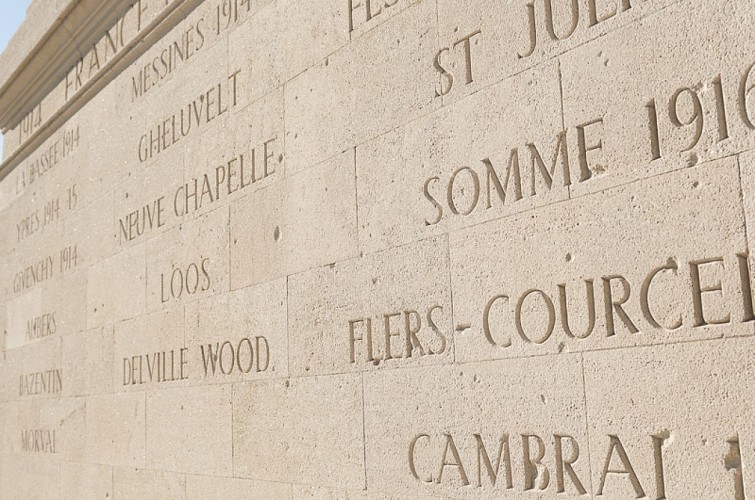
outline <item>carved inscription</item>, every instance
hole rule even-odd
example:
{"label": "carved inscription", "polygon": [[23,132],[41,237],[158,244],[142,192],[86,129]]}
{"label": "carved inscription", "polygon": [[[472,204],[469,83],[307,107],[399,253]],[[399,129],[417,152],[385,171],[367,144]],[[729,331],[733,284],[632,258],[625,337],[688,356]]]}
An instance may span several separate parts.
{"label": "carved inscription", "polygon": [[539,17],[544,23],[548,39],[554,42],[559,42],[567,40],[576,32],[582,19],[586,20],[588,29],[628,11],[632,8],[631,0],[610,0],[606,2],[595,0],[587,0],[587,13],[584,12],[584,6],[580,12],[581,0],[535,0],[526,5],[527,21],[529,28],[529,46],[527,50],[517,54],[520,59],[529,57],[535,52],[539,41],[538,35]]}
{"label": "carved inscription", "polygon": [[210,172],[198,177],[190,179],[185,185],[177,189],[173,197],[173,212],[178,218],[197,211],[269,177],[276,173],[276,165],[282,161],[282,148],[278,141],[279,136],[275,135],[261,144],[252,148],[248,154],[243,153],[216,167]]}
{"label": "carved inscription", "polygon": [[123,359],[123,385],[141,385],[149,383],[160,383],[187,380],[188,376],[186,367],[187,361],[187,347],[179,349],[138,355]]}
{"label": "carved inscription", "polygon": [[61,393],[62,387],[62,369],[52,369],[42,372],[37,372],[20,375],[19,390],[19,396],[49,395]]}
{"label": "carved inscription", "polygon": [[443,313],[443,306],[435,305],[427,308],[421,313],[416,310],[393,311],[374,318],[369,317],[350,320],[348,324],[349,346],[349,360],[351,364],[364,363],[376,365],[387,360],[437,355],[443,354],[447,347],[447,338],[437,325],[441,322],[440,317]]}
{"label": "carved inscription", "polygon": [[56,430],[36,429],[31,430],[27,429],[23,429],[21,432],[21,451],[32,453],[43,453],[56,454]]}
{"label": "carved inscription", "polygon": [[[739,77],[739,91],[735,96],[725,94],[725,83],[720,73],[701,87],[714,89],[712,98],[704,100],[700,86],[680,87],[667,100],[667,105],[659,107],[654,97],[646,103],[650,144],[650,155],[653,160],[657,160],[671,153],[679,153],[692,152],[690,164],[696,163],[696,156],[693,151],[700,143],[706,130],[713,133],[717,144],[730,139],[729,130],[734,110],[739,111],[736,114],[749,131],[755,131],[754,115],[750,105],[750,95],[755,87],[755,62],[742,71]],[[665,137],[661,134],[660,119],[668,120],[673,127],[673,132],[686,130],[686,145],[679,147],[668,143],[679,134],[674,133],[673,137]]]}
{"label": "carved inscription", "polygon": [[66,129],[61,131],[57,139],[49,146],[36,153],[25,163],[23,167],[18,167],[18,173],[16,177],[16,193],[20,194],[46,173],[78,149],[80,141],[80,136],[79,125],[74,128]]}
{"label": "carved inscription", "polygon": [[[201,356],[204,378],[214,378],[236,375],[259,374],[267,372],[270,366],[271,354],[268,339],[263,336],[246,336],[238,340],[204,344],[191,349],[198,349]],[[166,383],[187,380],[189,376],[189,359],[198,359],[190,356],[190,347],[186,347],[167,351],[136,355],[122,358],[122,386]]]}
{"label": "carved inscription", "polygon": [[121,217],[118,226],[118,238],[120,244],[133,241],[164,226],[169,217],[183,218],[193,214],[276,174],[278,165],[283,161],[282,145],[278,139],[278,135],[274,135],[267,140],[245,152],[234,156],[201,176],[192,178],[181,186],[171,195],[164,195],[152,200],[147,204]]}
{"label": "carved inscription", "polygon": [[[437,436],[421,432],[410,441],[408,449],[408,469],[415,480],[427,484],[449,484],[458,486],[482,488],[500,486],[508,490],[518,490],[524,492],[553,491],[560,493],[577,493],[584,496],[591,484],[589,477],[579,477],[574,466],[582,458],[580,454],[584,449],[575,438],[565,433],[557,434],[544,438],[535,434],[516,434],[502,433],[497,441],[486,443],[481,434],[462,436],[445,433]],[[618,435],[609,435],[609,445],[606,451],[603,468],[595,495],[610,495],[611,487],[621,481],[629,483],[639,498],[646,497],[647,485],[643,485],[637,475],[635,466]],[[671,433],[663,432],[648,437],[644,447],[646,455],[643,460],[654,464],[656,499],[665,499],[666,489],[663,457],[664,445]],[[521,462],[522,477],[514,477],[513,459]],[[548,468],[546,462],[556,465]]]}
{"label": "carved inscription", "polygon": [[65,100],[67,101],[83,87],[94,76],[101,71],[106,64],[122,51],[128,42],[136,37],[145,26],[146,12],[152,9],[158,9],[160,4],[168,5],[169,0],[135,0],[128,9],[104,35],[98,42],[91,46],[85,54],[67,72],[65,78]]}
{"label": "carved inscription", "polygon": [[184,294],[191,295],[207,291],[211,288],[212,284],[209,272],[210,258],[202,258],[198,264],[193,262],[188,265],[185,269],[173,266],[168,278],[164,272],[161,276],[161,304],[173,300],[180,300]]}
{"label": "carved inscription", "polygon": [[[603,148],[602,130],[603,119],[599,118],[576,126],[573,132],[564,130],[555,135],[552,159],[549,167],[541,152],[542,148],[531,142],[525,145],[525,153],[518,146],[509,150],[508,158],[503,160],[487,158],[481,159],[475,168],[468,166],[458,166],[446,179],[435,176],[426,179],[423,188],[424,195],[433,208],[433,214],[424,220],[426,225],[431,226],[439,223],[445,217],[468,216],[475,212],[485,211],[521,201],[527,196],[534,197],[541,193],[558,187],[558,182],[564,189],[572,184],[572,163],[569,157],[569,138],[576,136],[578,156],[578,182],[585,182],[592,177],[593,171],[590,167],[590,155]],[[529,159],[529,168],[525,173],[529,186],[523,183],[521,160],[522,155]]]}
{"label": "carved inscription", "polygon": [[19,138],[19,144],[21,144],[33,134],[41,125],[43,120],[42,117],[42,108],[40,103],[24,117],[18,126]]}
{"label": "carved inscription", "polygon": [[20,293],[46,281],[54,277],[56,272],[61,275],[75,268],[78,264],[78,245],[66,246],[56,254],[50,255],[31,264],[16,272],[13,278],[13,289],[14,293]]}
{"label": "carved inscription", "polygon": [[200,346],[203,363],[205,377],[222,375],[227,376],[235,373],[248,374],[253,370],[258,373],[266,371],[269,367],[270,359],[269,343],[265,337],[259,336],[253,339],[246,337],[236,342],[225,341],[221,343],[210,344]]}
{"label": "carved inscription", "polygon": [[54,335],[57,331],[57,325],[55,317],[55,311],[43,314],[27,320],[26,325],[25,337],[27,341],[36,340]]}
{"label": "carved inscription", "polygon": [[238,104],[237,95],[237,78],[242,70],[237,70],[224,80],[202,93],[171,116],[163,120],[141,137],[138,144],[138,157],[140,162],[146,162],[177,143],[183,138],[226,113]]}
{"label": "carved inscription", "polygon": [[[671,259],[649,271],[642,282],[633,283],[620,274],[616,274],[584,279],[582,285],[574,289],[562,283],[550,289],[530,288],[517,297],[511,297],[504,291],[489,298],[485,305],[482,320],[483,333],[489,344],[502,348],[511,347],[515,341],[532,346],[545,345],[555,334],[564,339],[610,338],[624,333],[640,334],[643,320],[653,328],[669,332],[686,326],[696,328],[711,325],[723,325],[738,321],[743,323],[755,321],[747,253],[737,254],[739,268],[736,272],[741,289],[743,315],[736,318],[729,314],[712,315],[706,308],[706,303],[716,296],[727,300],[735,293],[724,291],[722,275],[733,270],[725,268],[723,257],[706,258],[681,264]],[[680,310],[673,319],[662,321],[656,316],[657,307],[651,303],[651,291],[662,280],[678,280],[687,278],[691,284],[690,293],[687,297],[692,314],[687,320]],[[569,303],[577,297],[584,301],[583,314],[577,317],[569,309]],[[632,300],[639,304],[642,317],[630,317],[625,305]],[[605,314],[605,331],[596,331],[596,314]],[[507,324],[502,323],[504,317],[508,319]]]}
{"label": "carved inscription", "polygon": [[379,16],[386,10],[388,10],[395,6],[401,1],[407,1],[405,0],[348,0],[348,30],[350,34],[356,27],[355,23],[364,24],[370,23],[375,18]]}
{"label": "carved inscription", "polygon": [[234,25],[243,21],[246,16],[250,14],[252,5],[252,0],[223,0],[216,5],[215,14],[215,29],[217,36]]}
{"label": "carved inscription", "polygon": [[163,48],[161,52],[139,69],[138,73],[131,77],[131,100],[134,102],[152,89],[156,87],[165,79],[172,75],[176,69],[204,47],[205,39],[206,22],[204,18],[199,18],[195,24],[191,24],[182,31],[179,39],[174,41]]}
{"label": "carved inscription", "polygon": [[61,219],[64,212],[73,210],[76,206],[78,199],[76,192],[76,183],[67,188],[64,194],[52,198],[44,202],[42,207],[35,208],[23,216],[20,220],[16,222],[16,241],[19,242],[36,233],[41,232],[47,227]]}
{"label": "carved inscription", "polygon": [[479,43],[479,39],[474,38],[482,34],[480,30],[475,31],[455,41],[452,47],[446,47],[442,48],[436,53],[433,64],[440,77],[440,81],[435,90],[435,97],[441,97],[447,95],[453,89],[456,79],[451,71],[446,67],[445,57],[449,58],[454,57],[457,62],[459,56],[453,52],[458,51],[462,52],[464,72],[464,83],[467,85],[473,83],[474,79],[472,59],[472,47],[473,43]]}

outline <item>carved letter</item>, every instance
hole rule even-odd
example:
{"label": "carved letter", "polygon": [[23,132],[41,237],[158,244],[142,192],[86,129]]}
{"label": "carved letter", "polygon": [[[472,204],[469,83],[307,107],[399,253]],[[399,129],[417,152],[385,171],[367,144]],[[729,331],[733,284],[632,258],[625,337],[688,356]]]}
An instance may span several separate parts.
{"label": "carved letter", "polygon": [[[610,443],[609,451],[606,459],[601,477],[600,485],[597,494],[599,496],[603,495],[603,491],[608,473],[621,474],[627,474],[638,498],[644,497],[645,493],[635,472],[627,455],[625,450],[618,437],[614,435],[609,435]],[[623,469],[610,470],[610,466],[614,450],[615,450],[623,466]]]}

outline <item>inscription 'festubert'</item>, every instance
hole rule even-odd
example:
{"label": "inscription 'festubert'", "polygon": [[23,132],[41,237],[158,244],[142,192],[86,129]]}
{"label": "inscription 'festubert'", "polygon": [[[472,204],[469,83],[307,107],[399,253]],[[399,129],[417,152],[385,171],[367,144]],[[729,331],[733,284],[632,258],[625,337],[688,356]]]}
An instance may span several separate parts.
{"label": "inscription 'festubert'", "polygon": [[177,112],[165,119],[140,137],[138,145],[138,157],[140,162],[145,162],[171,147],[200,127],[209,123],[238,105],[237,92],[237,78],[242,70],[237,70],[223,81],[203,92],[192,101],[185,105]]}
{"label": "inscription 'festubert'", "polygon": [[359,12],[358,19],[363,15],[364,21],[359,24],[366,24],[382,14],[386,10],[390,9],[398,4],[401,0],[362,0],[362,2],[355,0],[348,0],[348,30],[350,34],[355,29],[357,20],[354,13]]}
{"label": "inscription 'festubert'", "polygon": [[19,396],[49,395],[61,393],[62,387],[62,369],[52,369],[41,372],[37,372],[20,375],[19,388]]}

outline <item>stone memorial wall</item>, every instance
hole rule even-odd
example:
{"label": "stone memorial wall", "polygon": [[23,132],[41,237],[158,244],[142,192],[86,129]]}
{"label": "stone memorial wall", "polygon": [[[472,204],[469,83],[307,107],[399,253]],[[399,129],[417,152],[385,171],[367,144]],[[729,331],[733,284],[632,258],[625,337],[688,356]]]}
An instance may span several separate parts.
{"label": "stone memorial wall", "polygon": [[743,0],[34,0],[24,23],[0,59],[0,125],[5,136],[0,188],[0,499],[322,499],[377,500],[442,498],[747,500],[755,497],[755,256],[750,255],[755,226],[755,2]]}

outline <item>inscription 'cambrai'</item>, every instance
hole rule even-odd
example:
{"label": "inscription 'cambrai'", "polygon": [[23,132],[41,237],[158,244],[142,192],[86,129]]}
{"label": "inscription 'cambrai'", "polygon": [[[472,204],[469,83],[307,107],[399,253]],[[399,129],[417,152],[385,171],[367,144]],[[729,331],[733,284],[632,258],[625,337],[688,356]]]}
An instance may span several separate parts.
{"label": "inscription 'cambrai'", "polygon": [[[408,452],[409,470],[416,480],[428,484],[454,483],[466,487],[493,487],[498,485],[508,490],[518,489],[524,492],[535,492],[555,489],[556,493],[575,492],[584,496],[591,483],[588,478],[580,477],[573,466],[580,460],[582,448],[575,438],[567,434],[554,434],[552,438],[554,471],[544,463],[548,450],[545,439],[535,434],[519,434],[521,463],[524,474],[520,481],[513,478],[511,435],[503,433],[497,443],[497,451],[492,457],[481,434],[473,434],[471,438],[447,433],[437,437],[422,433],[414,437],[410,443]],[[618,435],[608,435],[608,445],[596,495],[609,494],[619,481],[627,482],[639,498],[646,498],[647,485],[642,484],[628,452]],[[664,465],[664,449],[671,432],[665,431],[649,437],[644,448],[647,452],[642,463],[654,463],[656,499],[666,499],[666,487]],[[476,464],[475,475],[470,477],[471,464]],[[424,465],[419,466],[420,459]]]}

